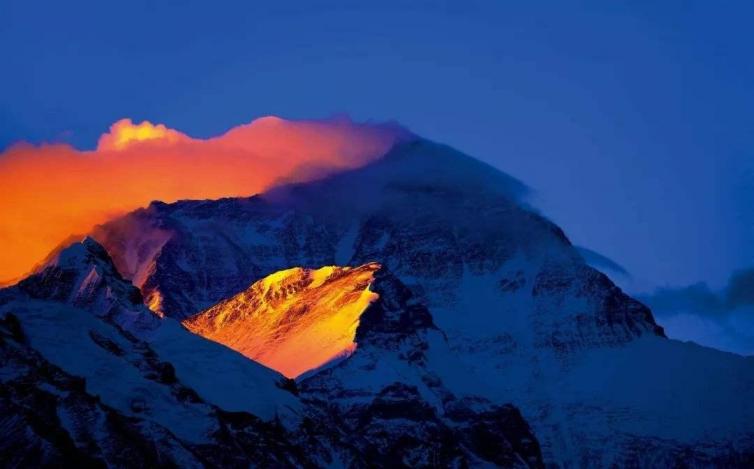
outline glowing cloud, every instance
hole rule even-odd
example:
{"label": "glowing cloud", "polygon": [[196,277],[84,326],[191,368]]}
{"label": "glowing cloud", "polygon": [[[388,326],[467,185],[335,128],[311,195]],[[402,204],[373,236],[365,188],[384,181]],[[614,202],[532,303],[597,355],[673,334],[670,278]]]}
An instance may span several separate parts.
{"label": "glowing cloud", "polygon": [[131,119],[122,119],[111,126],[110,132],[101,136],[98,143],[97,149],[102,151],[113,150],[121,150],[125,148],[130,144],[147,141],[153,142],[158,141],[169,144],[174,143],[180,140],[188,140],[188,136],[167,127],[162,124],[155,125],[147,121],[145,121],[138,125],[134,125]]}
{"label": "glowing cloud", "polygon": [[8,283],[21,277],[61,242],[74,234],[81,234],[112,217],[148,204],[152,199],[170,202],[182,199],[210,199],[233,196],[248,196],[262,191],[281,180],[304,179],[302,169],[336,170],[357,167],[383,154],[398,140],[407,136],[407,132],[393,125],[358,124],[346,119],[323,121],[289,121],[273,117],[266,117],[234,128],[219,137],[198,140],[163,125],[144,122],[135,125],[129,118],[118,121],[99,140],[96,151],[81,151],[64,144],[34,146],[26,144],[15,145],[0,156],[0,283]]}

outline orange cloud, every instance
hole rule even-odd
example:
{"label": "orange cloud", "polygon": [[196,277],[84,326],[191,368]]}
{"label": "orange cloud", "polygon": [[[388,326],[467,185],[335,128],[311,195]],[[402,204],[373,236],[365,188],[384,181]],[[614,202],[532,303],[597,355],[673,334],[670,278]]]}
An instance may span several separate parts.
{"label": "orange cloud", "polygon": [[101,151],[114,150],[122,150],[131,144],[141,142],[150,141],[153,143],[159,142],[171,144],[180,141],[189,141],[188,137],[180,132],[168,128],[162,124],[155,125],[147,121],[134,125],[131,119],[122,119],[111,126],[110,132],[101,136],[98,143],[97,149]]}
{"label": "orange cloud", "polygon": [[327,121],[289,121],[273,117],[264,117],[234,128],[220,136],[207,139],[196,139],[160,124],[145,122],[136,125],[129,118],[118,121],[99,140],[96,151],[81,151],[64,144],[34,146],[26,144],[14,145],[0,156],[0,283],[9,283],[25,274],[61,242],[73,234],[86,233],[94,226],[112,217],[146,205],[154,199],[170,202],[182,199],[212,199],[231,196],[247,196],[263,191],[278,181],[299,173],[302,168],[344,169],[359,166],[383,154],[406,132],[394,126],[358,124],[346,119]]}

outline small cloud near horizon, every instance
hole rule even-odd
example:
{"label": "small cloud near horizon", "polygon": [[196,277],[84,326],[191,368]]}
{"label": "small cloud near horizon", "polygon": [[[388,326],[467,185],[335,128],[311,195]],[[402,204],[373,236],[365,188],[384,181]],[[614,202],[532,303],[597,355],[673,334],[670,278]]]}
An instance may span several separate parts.
{"label": "small cloud near horizon", "polygon": [[731,275],[726,286],[721,291],[713,291],[707,284],[702,282],[681,288],[660,287],[650,294],[636,296],[651,308],[657,320],[665,329],[668,336],[675,339],[692,341],[702,345],[744,355],[754,355],[754,268],[736,271]]}

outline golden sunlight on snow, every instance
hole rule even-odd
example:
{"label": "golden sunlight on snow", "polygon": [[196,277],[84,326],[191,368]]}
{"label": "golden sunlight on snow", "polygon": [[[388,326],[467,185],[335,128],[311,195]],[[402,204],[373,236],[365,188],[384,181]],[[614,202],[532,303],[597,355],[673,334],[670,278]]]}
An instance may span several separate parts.
{"label": "golden sunlight on snow", "polygon": [[196,334],[225,345],[289,377],[294,377],[326,363],[332,359],[352,353],[356,347],[354,340],[360,316],[369,304],[379,296],[368,289],[380,265],[375,262],[357,267],[326,266],[316,270],[303,269],[298,267],[276,272],[256,282],[245,291],[206,310],[184,321],[183,325]]}

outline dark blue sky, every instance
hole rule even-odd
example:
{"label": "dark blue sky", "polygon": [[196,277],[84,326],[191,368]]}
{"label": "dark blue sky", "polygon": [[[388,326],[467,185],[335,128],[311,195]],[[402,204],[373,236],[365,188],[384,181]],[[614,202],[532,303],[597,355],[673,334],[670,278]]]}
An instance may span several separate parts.
{"label": "dark blue sky", "polygon": [[703,279],[720,286],[733,269],[754,264],[754,153],[751,140],[754,129],[754,28],[754,2],[631,2],[631,6],[608,6],[600,2],[427,2],[192,2],[178,1],[138,2],[3,0],[0,4],[0,148],[16,141],[68,141],[81,148],[94,147],[97,137],[114,121],[123,117],[161,122],[195,136],[210,136],[259,116],[272,114],[290,118],[312,118],[347,112],[356,119],[397,120],[422,136],[445,142],[517,176],[537,191],[533,201],[563,227],[576,244],[585,245],[618,261],[636,276],[636,285],[684,284]]}

